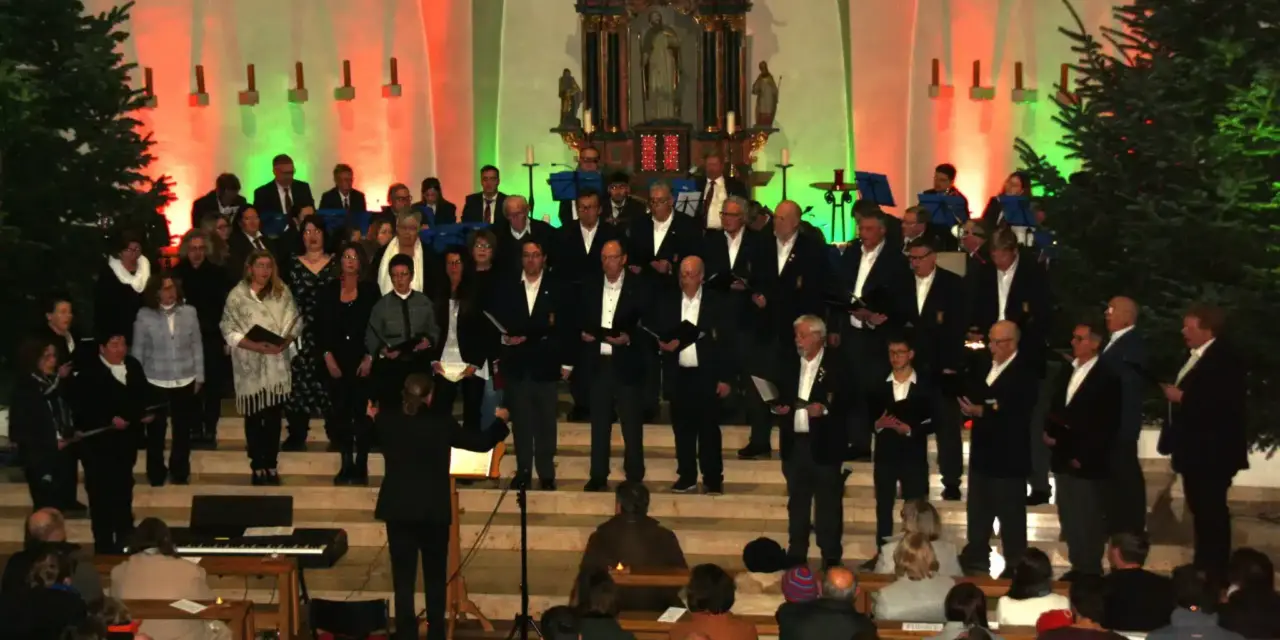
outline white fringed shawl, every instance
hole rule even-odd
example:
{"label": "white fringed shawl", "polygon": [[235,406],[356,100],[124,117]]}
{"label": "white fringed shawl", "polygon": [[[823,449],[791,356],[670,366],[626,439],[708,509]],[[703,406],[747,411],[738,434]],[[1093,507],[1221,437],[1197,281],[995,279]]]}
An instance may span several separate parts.
{"label": "white fringed shawl", "polygon": [[286,286],[279,297],[272,296],[259,300],[247,283],[242,281],[234,287],[228,297],[220,325],[221,332],[230,346],[237,409],[244,415],[252,415],[266,408],[278,405],[290,397],[292,385],[290,361],[293,351],[292,347],[277,355],[266,355],[236,347],[238,343],[256,324],[281,336],[296,335],[303,329],[292,296]]}

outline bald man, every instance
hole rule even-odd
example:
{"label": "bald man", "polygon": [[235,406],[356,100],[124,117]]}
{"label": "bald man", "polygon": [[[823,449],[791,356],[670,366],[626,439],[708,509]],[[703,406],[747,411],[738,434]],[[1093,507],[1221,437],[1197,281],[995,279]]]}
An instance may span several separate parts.
{"label": "bald man", "polygon": [[27,576],[33,561],[51,551],[56,551],[67,555],[75,560],[75,568],[72,574],[72,586],[89,602],[100,600],[103,595],[103,586],[89,555],[81,550],[80,546],[66,541],[65,517],[57,510],[50,507],[34,511],[26,520],[24,547],[9,558],[0,581],[0,596],[7,597],[26,588]]}
{"label": "bald man", "polygon": [[643,429],[641,394],[646,364],[638,325],[649,304],[648,286],[640,277],[626,272],[628,257],[620,240],[609,240],[601,248],[602,276],[585,281],[574,292],[578,301],[568,309],[574,317],[576,340],[569,341],[562,352],[564,373],[585,386],[591,431],[590,473],[585,490],[591,492],[608,491],[613,417],[616,411],[624,440],[624,473],[627,481],[640,482],[644,480]]}
{"label": "bald man", "polygon": [[961,563],[966,572],[985,574],[989,572],[990,541],[995,520],[999,520],[1003,554],[1007,568],[1000,576],[1008,578],[1027,547],[1026,512],[1027,479],[1032,470],[1029,458],[1032,419],[1039,383],[1036,364],[1019,351],[1020,331],[1013,321],[998,321],[990,328],[987,342],[993,358],[987,367],[979,368],[966,393],[958,399],[961,412],[973,420],[970,443],[967,507],[967,544],[961,554]]}
{"label": "bald man", "polygon": [[1101,361],[1110,366],[1120,376],[1121,394],[1120,430],[1114,441],[1111,460],[1111,479],[1107,496],[1107,523],[1111,533],[1141,533],[1145,532],[1146,500],[1145,482],[1138,454],[1138,441],[1143,423],[1142,407],[1147,383],[1140,374],[1147,366],[1146,348],[1141,335],[1135,329],[1139,312],[1137,303],[1129,297],[1118,296],[1111,299],[1106,310],[1106,325],[1109,337],[1101,356]]}
{"label": "bald man", "polygon": [[804,602],[787,602],[780,606],[776,614],[779,627],[779,638],[790,640],[825,640],[829,638],[855,638],[875,633],[875,624],[865,615],[857,611],[854,604],[857,593],[857,581],[853,572],[842,566],[827,568],[823,577],[821,594],[817,599]]}

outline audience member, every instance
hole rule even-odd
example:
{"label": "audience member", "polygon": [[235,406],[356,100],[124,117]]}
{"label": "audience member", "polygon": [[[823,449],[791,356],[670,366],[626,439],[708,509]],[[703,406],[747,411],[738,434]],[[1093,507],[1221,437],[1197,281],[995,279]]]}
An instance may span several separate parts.
{"label": "audience member", "polygon": [[1106,585],[1101,577],[1089,574],[1082,574],[1071,582],[1069,595],[1072,624],[1041,633],[1038,637],[1044,640],[1123,640],[1123,636],[1107,629],[1102,622],[1106,608]]}
{"label": "audience member", "polygon": [[824,575],[821,597],[808,602],[788,602],[781,605],[775,615],[779,626],[779,640],[828,640],[832,638],[851,638],[863,633],[874,633],[875,625],[868,617],[856,610],[854,601],[857,591],[857,580],[853,572],[842,566],[828,568]]}
{"label": "audience member", "polygon": [[940,539],[942,531],[941,517],[935,507],[925,499],[904,501],[901,513],[903,535],[888,541],[881,547],[874,570],[878,574],[895,574],[894,558],[898,544],[906,536],[913,533],[920,533],[927,537],[932,546],[939,564],[938,574],[947,577],[962,577],[963,572],[958,559],[958,552],[954,543]]}
{"label": "audience member", "polygon": [[606,569],[589,569],[578,576],[576,592],[578,596],[578,631],[582,640],[620,640],[633,639],[634,635],[622,629],[617,620],[619,590]]}
{"label": "audience member", "polygon": [[997,610],[997,622],[1003,626],[1030,626],[1035,624],[1041,614],[1046,611],[1058,609],[1067,609],[1070,605],[1068,598],[1052,592],[1052,567],[1048,556],[1042,551],[1036,548],[1028,548],[1014,569],[1008,594],[999,598]]}
{"label": "audience member", "polygon": [[4,594],[0,599],[0,619],[4,623],[3,631],[6,638],[41,640],[48,638],[57,638],[65,627],[79,624],[87,620],[87,607],[85,601],[72,585],[71,576],[74,570],[74,563],[68,555],[57,551],[49,551],[33,559],[23,587]]}
{"label": "audience member", "polygon": [[[760,537],[745,545],[742,555],[743,563],[746,570],[736,574],[735,579],[736,592],[744,594],[777,594],[780,590],[780,582],[783,578],[783,572],[789,565],[785,552],[779,543],[771,538]],[[812,582],[812,573],[809,578]]]}
{"label": "audience member", "polygon": [[925,622],[945,622],[944,602],[954,583],[952,578],[938,574],[939,564],[931,544],[924,534],[912,533],[899,543],[894,552],[894,559],[896,580],[891,584],[875,592],[872,597],[874,614],[877,619]]}
{"label": "audience member", "polygon": [[1226,594],[1228,599],[1219,607],[1221,627],[1250,638],[1280,638],[1280,596],[1276,593],[1274,583],[1274,568],[1270,559],[1260,551],[1250,548],[1239,548],[1231,555],[1228,566],[1229,585]]}
{"label": "audience member", "polygon": [[786,602],[791,603],[810,602],[820,597],[820,586],[811,569],[805,565],[801,565],[792,568],[785,572],[782,581],[781,590]]}
{"label": "audience member", "polygon": [[972,639],[971,631],[977,628],[986,629],[988,624],[986,596],[977,585],[965,582],[953,585],[947,593],[943,604],[945,621],[942,632],[930,640],[953,640],[967,634]]}
{"label": "audience member", "polygon": [[[647,514],[649,503],[649,491],[642,483],[622,482],[616,489],[616,515],[598,526],[587,541],[579,569],[580,573],[593,569],[608,569],[621,565],[625,568],[660,569],[682,569],[688,566],[676,535]],[[677,589],[655,587],[627,588],[619,594],[619,606],[620,610],[662,611],[671,606],[681,606]]]}
{"label": "audience member", "polygon": [[690,616],[687,620],[673,625],[669,633],[670,640],[682,640],[692,633],[702,633],[717,640],[755,640],[758,636],[755,625],[730,613],[735,600],[734,581],[720,566],[712,564],[701,564],[691,570],[685,596]]}
{"label": "audience member", "polygon": [[[141,521],[133,532],[129,547],[132,556],[111,570],[110,596],[122,600],[138,599],[143,600],[212,600],[214,595],[208,584],[206,573],[202,566],[177,557],[169,527],[161,520],[149,517]],[[141,630],[157,640],[218,640],[230,637],[230,631],[224,623],[192,620],[150,620],[143,623]]]}
{"label": "audience member", "polygon": [[545,640],[579,640],[579,624],[578,617],[574,609],[569,606],[560,605],[551,607],[544,611],[540,621],[541,636]]}
{"label": "audience member", "polygon": [[1150,631],[1167,625],[1174,607],[1173,586],[1168,577],[1149,572],[1143,568],[1149,549],[1149,543],[1144,535],[1135,533],[1120,533],[1112,536],[1107,556],[1112,571],[1104,577],[1108,590],[1105,621],[1108,627],[1125,631]]}
{"label": "audience member", "polygon": [[103,589],[99,576],[93,565],[91,556],[83,551],[79,545],[67,542],[65,521],[61,513],[55,509],[45,508],[33,513],[26,518],[24,548],[10,556],[0,580],[0,597],[23,590],[34,560],[53,552],[66,556],[72,562],[71,585],[87,602],[92,603],[102,599]]}
{"label": "audience member", "polygon": [[1199,640],[1244,640],[1242,635],[1219,626],[1218,609],[1218,594],[1201,570],[1192,564],[1174,568],[1172,578],[1176,607],[1171,615],[1170,624],[1147,634],[1148,640],[1173,640],[1187,638]]}

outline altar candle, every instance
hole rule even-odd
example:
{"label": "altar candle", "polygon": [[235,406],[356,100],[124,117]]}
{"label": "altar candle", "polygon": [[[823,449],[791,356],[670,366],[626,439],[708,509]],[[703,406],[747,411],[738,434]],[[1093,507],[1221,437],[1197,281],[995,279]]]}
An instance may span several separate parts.
{"label": "altar candle", "polygon": [[390,57],[390,84],[395,85],[399,84],[398,79],[398,61],[396,57]]}
{"label": "altar candle", "polygon": [[981,64],[979,60],[975,60],[973,63],[973,82],[972,86],[976,88],[981,86]]}
{"label": "altar candle", "polygon": [[781,152],[781,164],[784,166],[790,165],[790,153],[788,148],[784,148]]}
{"label": "altar candle", "polygon": [[838,190],[844,187],[844,169],[834,169],[834,183]]}
{"label": "altar candle", "polygon": [[736,114],[732,111],[728,111],[726,121],[727,119],[726,129],[727,133],[731,136],[735,133],[736,125]]}
{"label": "altar candle", "polygon": [[931,86],[940,86],[940,59],[934,58],[931,63]]}
{"label": "altar candle", "polygon": [[1023,63],[1019,61],[1015,63],[1015,89],[1022,90],[1024,85],[1023,82]]}
{"label": "altar candle", "polygon": [[295,63],[296,89],[305,89],[304,73],[303,68],[303,63],[299,61]]}
{"label": "altar candle", "polygon": [[196,65],[195,69],[196,77],[197,93],[205,94],[205,81],[203,65]]}
{"label": "altar candle", "polygon": [[525,164],[530,165],[534,165],[534,149],[532,145],[527,145],[525,151]]}
{"label": "altar candle", "polygon": [[343,87],[351,87],[351,66],[349,60],[343,60]]}
{"label": "altar candle", "polygon": [[147,66],[144,70],[144,93],[149,96],[154,96],[153,81],[153,69]]}
{"label": "altar candle", "polygon": [[585,134],[591,134],[594,129],[592,118],[592,110],[588,108],[589,109],[584,109],[583,116],[583,126]]}
{"label": "altar candle", "polygon": [[1060,91],[1069,93],[1070,91],[1068,86],[1069,78],[1069,65],[1065,63],[1060,66]]}
{"label": "altar candle", "polygon": [[247,90],[250,92],[256,92],[256,72],[254,64],[247,64],[247,84],[248,82]]}

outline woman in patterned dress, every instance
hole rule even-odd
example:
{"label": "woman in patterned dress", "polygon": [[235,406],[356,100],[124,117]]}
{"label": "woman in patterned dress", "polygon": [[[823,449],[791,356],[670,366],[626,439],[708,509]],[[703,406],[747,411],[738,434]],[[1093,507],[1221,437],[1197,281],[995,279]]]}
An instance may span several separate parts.
{"label": "woman in patterned dress", "polygon": [[324,226],[318,218],[312,216],[304,219],[300,224],[302,252],[290,259],[286,275],[290,290],[293,295],[303,327],[298,352],[291,361],[293,392],[286,409],[288,436],[280,448],[285,451],[304,451],[310,417],[324,414],[329,410],[329,399],[322,375],[324,368],[322,353],[317,345],[316,332],[319,293],[335,281],[338,273],[337,263],[325,249],[326,241]]}

